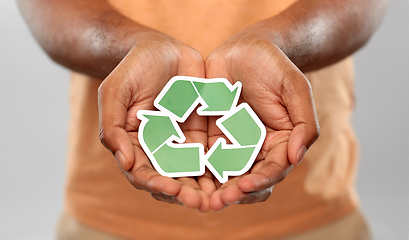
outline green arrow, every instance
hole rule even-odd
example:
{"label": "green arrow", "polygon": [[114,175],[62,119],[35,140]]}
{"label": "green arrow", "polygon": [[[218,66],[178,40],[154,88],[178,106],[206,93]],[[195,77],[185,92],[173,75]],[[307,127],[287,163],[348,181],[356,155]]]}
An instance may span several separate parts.
{"label": "green arrow", "polygon": [[232,115],[227,115],[217,120],[217,123],[219,127],[228,137],[232,142],[242,146],[256,145],[260,141],[262,134],[262,128],[259,126],[263,126],[259,119],[247,104],[241,104],[233,113]]}
{"label": "green arrow", "polygon": [[[215,112],[225,111],[229,111],[237,102],[238,97],[240,93],[239,88],[240,90],[239,84],[235,85],[233,90],[230,90],[228,86],[223,82],[193,82],[197,90],[204,101],[207,105],[207,108],[201,109],[204,113],[201,114],[206,114],[206,112],[214,111]],[[226,83],[229,84],[231,83]]]}
{"label": "green arrow", "polygon": [[[157,163],[164,172],[168,175],[173,173],[179,176],[184,175],[180,173],[189,173],[188,176],[193,176],[191,172],[201,172],[201,164],[200,160],[201,154],[201,150],[200,146],[194,145],[191,147],[186,147],[180,148],[174,147],[178,144],[171,144],[174,146],[169,146],[168,144],[165,144],[157,150],[153,155]],[[185,145],[184,143],[179,146]]]}
{"label": "green arrow", "polygon": [[[229,175],[238,175],[242,174],[249,169],[248,163],[256,147],[231,148],[231,145],[225,145],[223,141],[225,141],[220,139],[214,144],[218,144],[215,150],[211,152],[208,161],[210,165],[208,164],[209,169],[214,170],[213,173],[219,181],[223,183],[227,181]],[[252,161],[249,165],[251,166]]]}
{"label": "green arrow", "polygon": [[226,182],[228,180],[228,176],[235,176],[243,174],[250,169],[257,155],[260,150],[266,135],[266,129],[254,112],[247,103],[241,103],[238,107],[233,109],[230,113],[217,120],[216,124],[233,144],[227,146],[225,138],[219,138],[211,148],[206,155],[207,160],[206,165],[216,178],[222,183]]}
{"label": "green arrow", "polygon": [[197,101],[199,96],[196,91],[195,88],[190,80],[176,79],[172,81],[169,81],[162,91],[155,100],[155,106],[161,110],[166,110],[176,115],[180,119],[185,119],[197,105],[195,102]]}
{"label": "green arrow", "polygon": [[[221,183],[227,182],[229,176],[235,176],[243,174],[250,169],[261,147],[266,136],[266,130],[263,124],[248,104],[243,103],[236,107],[242,84],[238,81],[233,87],[227,79],[204,79],[178,76],[171,79],[165,86],[154,101],[154,105],[161,111],[138,110],[137,117],[142,121],[139,127],[138,138],[141,146],[157,171],[164,176],[172,177],[195,176],[204,175],[205,164]],[[225,115],[216,121],[216,124],[231,142],[232,144],[226,144],[226,139],[219,138],[204,156],[204,145],[197,143],[183,143],[186,139],[177,122],[184,122],[198,104],[203,105],[197,109],[198,115],[210,116]],[[181,143],[175,145],[174,141]]]}
{"label": "green arrow", "polygon": [[174,136],[177,138],[182,139],[185,137],[180,135],[172,121],[168,116],[156,115],[151,115],[158,112],[148,111],[140,111],[138,116],[142,121],[144,125],[142,132],[142,136],[145,143],[151,152],[153,152],[168,139],[172,136]]}
{"label": "green arrow", "polygon": [[145,110],[139,110],[137,113],[137,117],[142,121],[139,128],[138,139],[143,149],[151,161],[156,170],[162,175],[170,177],[195,176],[203,175],[205,170],[205,164],[203,160],[204,156],[204,146],[199,143],[192,143],[176,144],[172,142],[175,141],[182,143],[186,140],[186,138],[175,120],[171,117],[162,112]]}

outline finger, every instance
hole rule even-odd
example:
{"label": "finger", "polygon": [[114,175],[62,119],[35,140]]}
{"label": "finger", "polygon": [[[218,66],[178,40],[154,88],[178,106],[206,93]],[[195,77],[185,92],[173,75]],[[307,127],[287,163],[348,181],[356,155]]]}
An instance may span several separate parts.
{"label": "finger", "polygon": [[209,198],[203,191],[196,189],[195,189],[190,186],[186,185],[182,185],[181,191],[180,192],[176,197],[177,201],[179,201],[182,205],[187,207],[189,208],[196,209],[202,212],[207,212],[209,209]]}
{"label": "finger", "polygon": [[292,169],[291,165],[285,168],[275,163],[268,162],[264,162],[262,167],[258,171],[245,176],[241,180],[238,185],[240,190],[246,193],[249,193],[257,191],[261,191],[272,187],[283,180],[288,174]]}
{"label": "finger", "polygon": [[229,205],[236,204],[250,204],[265,201],[270,197],[275,184],[276,184],[284,179],[291,169],[291,165],[286,169],[284,169],[277,164],[271,163],[264,163],[256,172],[245,175],[242,177],[237,177],[233,180],[229,180],[226,184],[230,184],[228,186],[224,186],[215,192],[210,200],[210,205],[213,210],[220,210]]}
{"label": "finger", "polygon": [[238,185],[233,185],[217,190],[213,195],[211,199],[210,205],[212,210],[218,211],[222,210],[228,206],[235,204],[251,204],[266,201],[271,195],[274,186],[269,187],[269,188],[254,192],[245,192],[241,191]]}
{"label": "finger", "polygon": [[197,177],[197,181],[201,190],[210,198],[211,195],[216,191],[216,187],[212,173],[207,169],[206,168],[204,175]]}
{"label": "finger", "polygon": [[222,51],[216,51],[211,53],[207,58],[205,62],[206,70],[206,78],[222,78],[231,79],[226,63],[226,59],[225,52],[221,50]]}
{"label": "finger", "polygon": [[283,93],[283,99],[287,108],[290,117],[294,127],[290,136],[288,148],[288,158],[292,165],[299,165],[308,148],[315,142],[319,135],[319,126],[312,94],[311,86],[307,79],[300,73],[289,81],[284,81],[284,88],[286,89]]}
{"label": "finger", "polygon": [[239,204],[251,204],[265,201],[271,196],[274,186],[269,187],[269,188],[254,192],[247,193],[240,199]]}
{"label": "finger", "polygon": [[243,197],[244,193],[238,189],[237,184],[237,183],[240,179],[240,177],[234,177],[225,183],[217,190],[211,195],[210,202],[210,208],[215,211],[220,211],[227,207],[228,205],[238,203],[241,198]]}
{"label": "finger", "polygon": [[182,183],[182,184],[180,192],[177,194],[176,199],[179,202],[183,205],[190,208],[197,209],[200,211],[205,212],[209,210],[209,196],[201,190],[199,186],[197,181],[193,178],[192,178],[185,177],[181,178],[176,179]]}
{"label": "finger", "polygon": [[227,207],[227,204],[223,202],[220,196],[221,196],[222,192],[219,190],[218,190],[214,192],[210,198],[210,203],[209,201],[210,209],[212,209],[214,211],[218,212],[222,210]]}
{"label": "finger", "polygon": [[210,209],[210,197],[203,191],[199,191],[199,193],[201,196],[202,200],[202,204],[197,209],[201,212],[208,212]]}
{"label": "finger", "polygon": [[176,196],[181,190],[181,184],[173,179],[168,177],[162,176],[152,169],[153,168],[145,167],[144,168],[140,168],[136,171],[132,171],[124,172],[125,175],[131,184],[137,189],[156,194],[163,194],[169,196]]}
{"label": "finger", "polygon": [[275,185],[283,180],[288,174],[291,171],[292,167],[287,159],[287,142],[281,142],[272,148],[267,155],[265,160],[257,162],[257,169],[250,172],[250,174],[243,176],[238,183],[238,186],[241,191],[249,193],[261,191],[269,188]]}
{"label": "finger", "polygon": [[197,183],[193,179],[189,178],[179,178],[178,180],[181,184],[181,188],[177,195],[170,195],[163,193],[151,193],[152,197],[153,197],[157,200],[169,203],[179,204],[190,208],[197,209],[203,212],[208,211],[208,200],[203,201],[203,197],[204,193],[197,188]]}
{"label": "finger", "polygon": [[156,200],[168,203],[170,203],[182,205],[181,203],[176,200],[176,196],[172,195],[168,195],[161,193],[151,193],[151,196]]}
{"label": "finger", "polygon": [[199,187],[197,183],[193,178],[183,177],[182,178],[178,178],[177,181],[180,181],[182,184],[181,190],[177,195],[176,199],[181,203],[186,206],[190,208],[197,208],[201,205],[202,201],[201,197],[197,190],[199,190]]}
{"label": "finger", "polygon": [[216,191],[211,195],[209,205],[210,205],[210,209],[217,212],[222,210],[228,206],[222,199],[221,196],[224,190],[220,189]]}
{"label": "finger", "polygon": [[266,201],[271,195],[274,186],[269,187],[269,188],[258,191],[252,192],[242,192],[236,184],[235,186],[231,186],[223,190],[221,194],[221,198],[223,202],[227,205],[238,204],[251,204]]}
{"label": "finger", "polygon": [[221,192],[220,197],[221,199],[226,205],[239,204],[242,198],[244,197],[245,193],[239,189],[237,183],[240,181],[241,177],[236,177],[229,180],[231,182],[226,182],[224,186],[220,189],[218,190]]}
{"label": "finger", "polygon": [[[182,186],[180,194],[178,194],[178,196],[173,195],[169,195],[162,193],[151,193],[152,197],[157,200],[163,202],[177,204],[196,209],[202,212],[207,212],[209,209],[209,201],[207,196],[204,192],[200,191],[196,191],[192,190],[189,186],[185,185],[187,186]],[[198,207],[196,203],[192,203],[191,198],[192,194],[193,196],[198,194],[202,201],[201,203]],[[183,198],[186,198],[186,195],[189,201],[184,201]]]}
{"label": "finger", "polygon": [[140,149],[135,149],[135,155],[138,160],[137,160],[130,171],[124,172],[125,175],[129,181],[135,188],[146,191],[152,193],[157,193],[166,195],[171,196],[176,196],[180,192],[182,184],[180,182],[168,177],[162,176],[155,170],[153,168],[143,151]]}
{"label": "finger", "polygon": [[205,65],[204,60],[202,56],[199,52],[192,48],[187,46],[183,46],[179,48],[179,49],[181,56],[179,63],[178,74],[178,75],[183,76],[189,76],[203,78],[205,77]]}

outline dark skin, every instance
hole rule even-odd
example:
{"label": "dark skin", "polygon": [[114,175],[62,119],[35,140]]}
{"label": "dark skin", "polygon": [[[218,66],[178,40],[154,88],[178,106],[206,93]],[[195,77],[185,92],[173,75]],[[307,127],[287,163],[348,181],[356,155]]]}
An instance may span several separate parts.
{"label": "dark skin", "polygon": [[[20,8],[36,38],[52,59],[69,68],[104,80],[99,89],[100,133],[101,141],[115,156],[127,179],[137,188],[150,192],[155,199],[172,203],[176,203],[205,212],[211,209],[217,211],[231,204],[254,203],[266,200],[271,194],[273,186],[284,179],[293,167],[299,164],[306,150],[312,145],[320,134],[310,86],[303,73],[325,67],[350,55],[365,44],[378,26],[386,8],[387,0],[300,0],[278,15],[250,26],[227,41],[212,52],[205,61],[197,51],[181,42],[162,33],[137,23],[123,16],[104,0],[18,0]],[[251,170],[245,175],[232,178],[223,185],[216,183],[208,171],[203,177],[173,179],[161,176],[154,170],[139,144],[137,133],[140,121],[135,117],[138,109],[153,109],[153,100],[169,79],[176,75],[184,75],[209,78],[224,77],[232,82],[241,81],[243,85],[241,101],[248,102],[267,128],[267,138]],[[181,126],[189,142],[199,142],[210,147],[221,133],[214,124],[215,118],[205,119],[194,114]]]}

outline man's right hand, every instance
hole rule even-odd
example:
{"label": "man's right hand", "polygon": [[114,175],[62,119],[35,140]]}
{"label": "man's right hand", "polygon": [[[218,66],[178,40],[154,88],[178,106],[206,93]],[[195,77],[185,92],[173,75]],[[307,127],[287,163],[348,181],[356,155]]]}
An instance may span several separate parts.
{"label": "man's right hand", "polygon": [[[154,32],[141,34],[137,44],[103,82],[99,89],[98,95],[101,142],[113,153],[121,169],[129,181],[135,188],[150,192],[155,199],[167,202],[181,204],[190,208],[196,208],[203,212],[209,210],[209,197],[215,190],[213,178],[210,172],[196,179],[192,177],[174,179],[162,176],[154,169],[141,147],[138,137],[138,129],[141,121],[136,117],[137,110],[154,110],[153,101],[170,78],[177,75],[205,77],[204,61],[200,53],[186,45],[161,33]],[[181,127],[186,136],[187,142],[194,142],[201,143],[207,148],[207,118],[198,116],[195,111]]]}

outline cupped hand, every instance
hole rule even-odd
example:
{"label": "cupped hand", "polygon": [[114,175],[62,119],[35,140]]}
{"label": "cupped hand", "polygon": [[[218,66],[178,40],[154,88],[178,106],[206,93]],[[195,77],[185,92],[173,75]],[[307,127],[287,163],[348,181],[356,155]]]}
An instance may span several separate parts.
{"label": "cupped hand", "polygon": [[[306,151],[315,141],[320,133],[310,84],[303,74],[275,44],[262,38],[250,35],[246,36],[241,35],[228,41],[215,50],[206,60],[206,78],[223,77],[229,79],[233,84],[237,81],[241,81],[243,87],[240,100],[249,104],[266,127],[267,133],[266,138],[252,168],[244,175],[231,178],[214,192],[209,200],[211,209],[218,211],[231,204],[242,204],[259,202],[268,199],[275,184],[283,180],[293,167],[299,164]],[[209,147],[220,137],[224,136],[215,124],[215,118],[209,118],[208,123]]]}
{"label": "cupped hand", "polygon": [[[195,50],[174,39],[160,33],[148,33],[140,35],[135,46],[103,82],[100,87],[98,93],[100,128],[100,140],[114,155],[121,169],[131,184],[136,188],[149,192],[155,199],[171,203],[176,203],[205,212],[209,210],[209,199],[215,188],[212,176],[209,172],[199,178],[187,177],[175,179],[162,176],[154,169],[146,155],[142,149],[138,139],[138,130],[140,122],[136,114],[138,110],[154,110],[153,101],[170,78],[177,75],[201,77],[205,76],[204,62],[202,56]],[[186,136],[186,141],[201,143],[207,148],[207,119],[193,113],[181,127]]]}

